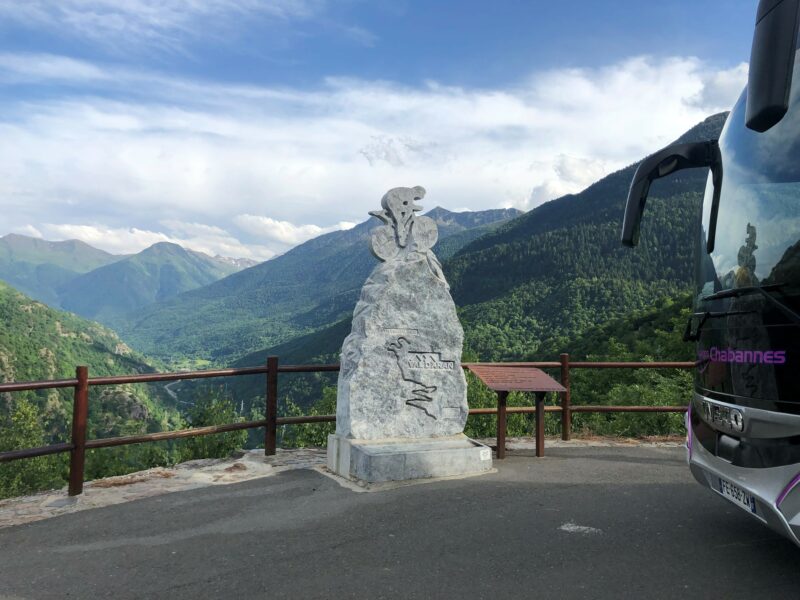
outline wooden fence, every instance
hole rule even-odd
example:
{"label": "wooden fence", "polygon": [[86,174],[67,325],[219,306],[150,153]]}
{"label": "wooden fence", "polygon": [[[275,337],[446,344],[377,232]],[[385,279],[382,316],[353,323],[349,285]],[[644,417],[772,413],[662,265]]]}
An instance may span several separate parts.
{"label": "wooden fence", "polygon": [[[86,450],[132,444],[176,439],[264,427],[264,449],[267,456],[276,454],[278,425],[335,421],[335,415],[281,417],[277,415],[278,379],[279,373],[301,373],[334,372],[340,370],[337,364],[280,365],[278,357],[270,356],[263,366],[196,371],[99,377],[90,377],[88,366],[77,366],[74,379],[4,383],[0,384],[0,393],[45,389],[74,388],[71,441],[35,448],[21,449],[0,453],[0,463],[66,452],[70,452],[69,495],[77,495],[83,492],[85,456]],[[88,440],[86,436],[90,386],[100,386],[253,375],[265,375],[266,406],[264,419],[259,420],[138,435]],[[562,354],[558,362],[497,363],[510,366],[560,369],[560,380],[566,391],[560,394],[560,405],[544,407],[547,412],[561,412],[562,439],[570,440],[572,414],[586,412],[684,412],[686,406],[623,406],[593,405],[573,406],[571,402],[570,369],[648,368],[663,369],[691,369],[697,365],[693,362],[570,362],[568,354]],[[507,407],[507,413],[530,413],[535,411],[535,406]],[[474,408],[469,411],[470,415],[497,414],[498,408]],[[498,431],[498,438],[505,439],[505,431]]]}

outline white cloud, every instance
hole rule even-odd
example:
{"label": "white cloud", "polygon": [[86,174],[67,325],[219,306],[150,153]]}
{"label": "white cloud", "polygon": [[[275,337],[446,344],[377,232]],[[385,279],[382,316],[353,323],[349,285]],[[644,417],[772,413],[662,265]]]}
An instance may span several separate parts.
{"label": "white cloud", "polygon": [[23,226],[17,227],[14,230],[15,233],[37,238],[43,238],[43,235],[40,230],[35,227],[31,225],[27,225]]}
{"label": "white cloud", "polygon": [[156,243],[163,242],[177,243],[177,241],[162,233],[142,230],[133,227],[129,228],[112,228],[90,225],[77,225],[44,223],[42,227],[47,234],[49,239],[57,240],[72,239],[77,239],[95,247],[105,250],[113,254],[128,254],[138,252]]}
{"label": "white cloud", "polygon": [[181,51],[184,38],[203,36],[207,39],[230,33],[232,21],[261,17],[282,21],[293,19],[306,19],[315,15],[324,5],[323,0],[59,0],[55,3],[51,0],[0,0],[0,18],[20,25],[87,40],[119,52],[137,47]]}
{"label": "white cloud", "polygon": [[[78,225],[45,223],[42,227],[47,234],[47,238],[54,240],[77,239],[113,254],[133,254],[159,242],[175,243],[187,248],[214,256],[218,255],[236,258],[248,258],[261,261],[274,257],[276,253],[267,247],[253,244],[245,245],[226,231],[216,227],[193,223],[183,223],[175,220],[165,223],[170,234],[135,228],[113,228],[100,225]],[[179,235],[170,235],[174,232]]]}
{"label": "white cloud", "polygon": [[313,224],[295,225],[287,221],[280,221],[268,217],[245,214],[234,216],[233,222],[243,230],[247,232],[290,247],[297,245],[320,235],[334,231],[349,229],[357,224],[350,222],[341,222],[329,227],[321,227]]}
{"label": "white cloud", "polygon": [[214,256],[218,255],[236,258],[248,258],[261,261],[271,258],[277,254],[277,250],[260,243],[245,244],[225,229],[215,226],[191,222],[184,222],[177,220],[167,220],[160,222],[177,241],[181,245]]}
{"label": "white cloud", "polygon": [[717,111],[729,109],[731,104],[740,94],[748,76],[749,66],[746,62],[728,69],[705,73],[702,89],[696,97],[690,99],[689,102],[699,106],[714,107]]}
{"label": "white cloud", "polygon": [[190,222],[184,222],[176,220],[165,220],[160,223],[173,233],[186,236],[199,237],[226,237],[231,235],[222,228],[216,226]]}
{"label": "white cloud", "polygon": [[12,53],[0,53],[0,71],[7,82],[18,82],[44,80],[89,81],[107,79],[108,75],[103,69],[90,63],[62,56],[39,53],[20,54]]}
{"label": "white cloud", "polygon": [[532,167],[544,180],[533,187],[527,202],[527,206],[536,206],[547,200],[583,189],[610,172],[612,165],[606,160],[560,154],[551,161],[535,163]]}
{"label": "white cloud", "polygon": [[[14,227],[45,222],[72,223],[57,227],[101,226],[118,233],[121,247],[134,248],[152,239],[190,240],[222,254],[263,258],[314,235],[342,227],[323,224],[363,221],[389,187],[423,185],[429,191],[423,205],[483,209],[506,205],[528,209],[548,199],[575,191],[665,145],[709,114],[732,105],[746,78],[746,68],[716,69],[695,58],[632,58],[603,68],[556,70],[538,73],[509,89],[466,89],[429,82],[417,88],[379,81],[328,79],[315,90],[227,85],[168,77],[56,57],[5,54],[0,59],[0,76],[7,80],[27,71],[32,95],[24,100],[6,101],[0,127],[0,208]],[[92,79],[93,90],[60,87],[59,64],[77,80]],[[188,231],[186,223],[220,230]],[[226,233],[238,227],[238,238]]]}
{"label": "white cloud", "polygon": [[407,137],[396,138],[381,134],[372,136],[371,140],[359,151],[366,159],[371,166],[375,166],[383,162],[393,167],[400,167],[422,157],[434,157],[436,149],[434,144],[429,144]]}

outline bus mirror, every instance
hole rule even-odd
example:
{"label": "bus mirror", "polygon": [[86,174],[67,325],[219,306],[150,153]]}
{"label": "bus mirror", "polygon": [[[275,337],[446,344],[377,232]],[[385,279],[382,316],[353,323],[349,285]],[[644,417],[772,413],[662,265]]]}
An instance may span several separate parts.
{"label": "bus mirror", "polygon": [[747,127],[758,132],[766,131],[779,122],[788,109],[794,62],[798,22],[798,10],[800,0],[760,0],[758,8],[751,52],[748,80],[746,114],[745,118]]}
{"label": "bus mirror", "polygon": [[[640,225],[650,186],[652,181],[682,169],[700,167],[711,168],[714,188],[714,195],[711,214],[711,223],[715,225],[722,180],[722,165],[720,152],[717,141],[674,144],[652,155],[641,162],[635,173],[628,193],[621,238],[622,245],[633,247],[638,244]],[[713,249],[713,228],[708,237],[709,248]]]}

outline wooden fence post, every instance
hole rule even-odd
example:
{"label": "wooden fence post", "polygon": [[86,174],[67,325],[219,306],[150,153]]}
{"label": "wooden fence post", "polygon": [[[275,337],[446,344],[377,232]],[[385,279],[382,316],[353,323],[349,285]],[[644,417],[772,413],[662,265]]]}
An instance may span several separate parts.
{"label": "wooden fence post", "polygon": [[497,394],[498,401],[497,420],[497,440],[496,455],[497,459],[504,459],[506,450],[507,413],[506,411],[508,392],[506,391],[498,391]]}
{"label": "wooden fence post", "polygon": [[265,456],[271,456],[276,454],[277,436],[277,407],[278,385],[278,356],[269,356],[267,360],[266,412],[265,416],[266,420],[265,441]]}
{"label": "wooden fence post", "polygon": [[76,371],[77,384],[75,387],[73,407],[72,436],[72,449],[70,453],[70,464],[68,493],[70,497],[82,494],[85,468],[85,452],[88,409],[88,366],[77,366]]}
{"label": "wooden fence post", "polygon": [[561,393],[562,421],[562,440],[569,441],[571,434],[571,396],[569,364],[569,353],[563,353],[560,355],[561,369],[561,373],[560,377],[562,386],[567,390]]}
{"label": "wooden fence post", "polygon": [[541,458],[544,454],[545,430],[545,417],[544,402],[546,392],[535,392],[535,417],[536,421],[535,442],[536,456]]}

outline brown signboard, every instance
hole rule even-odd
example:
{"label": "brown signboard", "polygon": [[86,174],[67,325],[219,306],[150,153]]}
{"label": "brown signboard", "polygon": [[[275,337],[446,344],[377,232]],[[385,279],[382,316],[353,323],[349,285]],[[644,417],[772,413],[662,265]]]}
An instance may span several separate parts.
{"label": "brown signboard", "polygon": [[506,366],[479,364],[468,364],[468,368],[488,387],[494,391],[508,392],[512,391],[531,392],[562,392],[566,391],[562,385],[538,368],[517,366]]}

